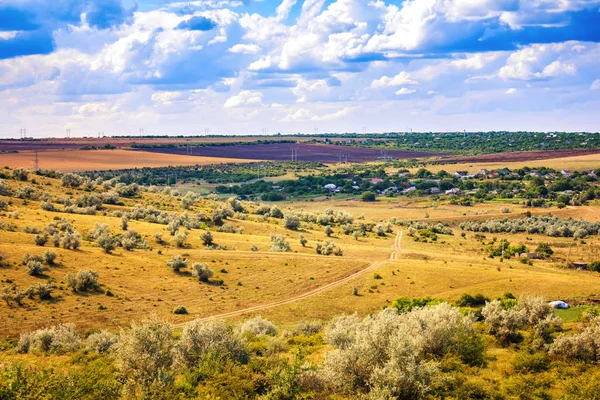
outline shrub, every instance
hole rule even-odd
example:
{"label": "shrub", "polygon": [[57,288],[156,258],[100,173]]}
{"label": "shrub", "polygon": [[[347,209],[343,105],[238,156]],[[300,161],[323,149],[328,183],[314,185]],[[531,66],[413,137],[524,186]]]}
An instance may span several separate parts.
{"label": "shrub", "polygon": [[118,342],[119,337],[115,334],[108,331],[103,330],[98,332],[92,333],[86,340],[86,347],[97,352],[101,354],[109,352],[114,350],[115,346]]}
{"label": "shrub", "polygon": [[49,282],[50,283],[41,283],[37,285],[37,286],[33,288],[33,293],[31,294],[37,294],[40,299],[43,300],[47,300],[52,298],[52,291],[53,291],[55,287],[53,283]]}
{"label": "shrub", "polygon": [[283,213],[277,206],[273,206],[271,209],[270,214],[271,217],[280,219],[285,217]]}
{"label": "shrub", "polygon": [[28,179],[29,172],[26,170],[22,168],[15,168],[14,170],[13,168],[12,175],[13,179],[23,181],[27,181]]}
{"label": "shrub", "polygon": [[600,359],[600,318],[596,317],[591,320],[586,324],[580,325],[580,332],[576,334],[570,335],[563,334],[557,337],[548,349],[549,353],[552,357],[562,359],[567,361],[580,360],[580,361],[597,363]]}
{"label": "shrub", "polygon": [[283,235],[275,235],[273,234],[270,236],[271,242],[270,250],[274,252],[284,252],[291,251],[291,248],[289,243],[285,238]]}
{"label": "shrub", "polygon": [[595,272],[600,272],[600,261],[593,261],[588,264],[588,269]]}
{"label": "shrub", "polygon": [[441,300],[432,298],[428,296],[421,298],[416,298],[400,297],[396,298],[391,306],[400,312],[409,312],[416,308],[439,304]]}
{"label": "shrub", "polygon": [[532,344],[534,348],[540,348],[546,343],[550,341],[552,332],[560,329],[561,321],[552,311],[549,305],[544,299],[536,297],[522,297],[515,305],[514,301],[505,303],[511,307],[506,309],[501,301],[497,300],[487,303],[481,312],[485,320],[489,333],[495,336],[502,345],[517,342],[521,340],[521,336],[518,330],[526,328],[533,328]]}
{"label": "shrub", "polygon": [[[80,235],[75,231],[71,232],[65,232],[61,235],[55,235],[55,246],[59,243],[64,249],[70,249],[77,250],[80,245]],[[56,238],[60,240],[57,242]]]}
{"label": "shrub", "polygon": [[172,352],[174,340],[170,324],[154,316],[139,323],[133,322],[130,329],[121,331],[116,354],[118,368],[125,383],[125,391],[129,393],[131,397],[138,397],[146,391],[158,391],[170,386],[173,380],[172,376],[173,372],[171,367],[173,362]]}
{"label": "shrub", "polygon": [[210,321],[204,322],[196,320],[184,327],[179,341],[175,348],[174,354],[177,365],[187,367],[193,367],[198,365],[201,360],[208,356],[215,357],[220,360],[227,359],[243,363],[247,363],[249,356],[244,341],[240,339],[228,325],[221,321]]}
{"label": "shrub", "polygon": [[332,228],[330,227],[332,226],[327,225],[324,230],[325,235],[328,237],[330,237],[334,232]]}
{"label": "shrub", "polygon": [[62,186],[66,187],[75,188],[79,187],[83,182],[83,178],[80,176],[76,174],[70,173],[65,173],[61,178],[61,182]]}
{"label": "shrub", "polygon": [[328,240],[323,241],[325,242],[320,242],[316,244],[315,250],[317,254],[325,255],[327,256],[333,254],[337,256],[339,256],[343,255],[343,250],[339,247],[333,242]]}
{"label": "shrub", "polygon": [[174,272],[179,272],[181,268],[186,268],[188,265],[188,261],[185,259],[180,255],[176,255],[167,261],[167,265],[172,268]]}
{"label": "shrub", "polygon": [[156,232],[153,234],[154,240],[155,240],[157,244],[163,244],[164,242],[163,238],[162,237],[162,233],[160,232]]}
{"label": "shrub", "polygon": [[129,218],[126,216],[122,216],[121,221],[121,228],[123,231],[127,231],[128,229]]}
{"label": "shrub", "polygon": [[490,299],[480,294],[473,295],[465,293],[457,300],[456,305],[460,307],[479,307],[484,306]]}
{"label": "shrub", "polygon": [[48,265],[55,265],[55,261],[57,256],[56,252],[55,252],[51,250],[46,250],[43,254],[44,262]]}
{"label": "shrub", "polygon": [[48,240],[48,236],[45,234],[37,234],[34,239],[35,244],[42,247],[46,244]]}
{"label": "shrub", "polygon": [[300,220],[297,215],[293,214],[286,214],[283,221],[284,223],[285,228],[292,230],[296,230],[300,228]]}
{"label": "shrub", "polygon": [[235,227],[232,225],[228,223],[224,223],[218,230],[219,232],[230,233],[235,233],[236,231]]}
{"label": "shrub", "polygon": [[20,339],[17,345],[17,351],[21,353],[46,353],[61,354],[78,350],[81,344],[79,337],[75,331],[73,324],[63,324],[54,326],[50,328],[43,328],[32,332],[21,334]]}
{"label": "shrub", "polygon": [[276,326],[268,320],[265,319],[258,315],[257,317],[247,320],[240,325],[239,329],[241,333],[248,333],[257,336],[262,336],[266,335],[273,336],[277,335],[278,330]]}
{"label": "shrub", "polygon": [[98,288],[98,274],[94,271],[88,270],[83,271],[79,271],[76,275],[69,272],[65,277],[65,281],[67,286],[71,288],[73,292],[81,291],[85,291]]}
{"label": "shrub", "polygon": [[512,364],[514,370],[518,373],[537,373],[545,371],[549,368],[550,361],[546,353],[542,352],[538,352],[530,353],[526,351],[525,352],[521,352],[513,359]]}
{"label": "shrub", "polygon": [[308,242],[308,241],[301,233],[299,239],[301,245],[303,246],[301,247],[305,247]]}
{"label": "shrub", "polygon": [[259,215],[270,215],[271,211],[271,207],[270,206],[265,204],[262,204],[257,208],[255,213]]}
{"label": "shrub", "polygon": [[176,307],[173,310],[173,314],[181,315],[188,314],[188,312],[185,306],[181,305]]}
{"label": "shrub", "polygon": [[10,187],[4,180],[0,179],[0,195],[5,196],[11,196],[13,193],[12,189]]}
{"label": "shrub", "polygon": [[28,262],[27,263],[28,274],[33,276],[37,276],[42,275],[44,271],[44,267],[42,265],[40,261],[34,260],[32,260]]}
{"label": "shrub", "polygon": [[105,233],[103,233],[96,239],[96,243],[99,247],[103,249],[105,253],[109,254],[112,251],[116,249],[117,245],[117,241],[115,237],[109,234]]}
{"label": "shrub", "polygon": [[318,333],[322,330],[323,326],[323,322],[319,320],[314,320],[310,321],[302,321],[297,324],[293,331],[293,335],[303,335],[310,336]]}
{"label": "shrub", "polygon": [[553,255],[554,251],[552,249],[549,244],[543,243],[542,243],[536,248],[535,252],[542,258],[549,258]]}
{"label": "shrub", "polygon": [[192,275],[196,277],[201,282],[208,282],[211,277],[213,276],[213,272],[206,263],[194,263],[192,266]]}
{"label": "shrub", "polygon": [[45,201],[41,202],[40,206],[42,210],[51,212],[56,210],[52,202],[47,200],[48,201]]}
{"label": "shrub", "polygon": [[206,231],[200,237],[201,240],[204,246],[209,246],[213,244],[213,237],[210,231]]}
{"label": "shrub", "polygon": [[197,198],[195,194],[191,192],[187,192],[181,199],[181,207],[185,209],[188,209],[192,207],[196,202]]}
{"label": "shrub", "polygon": [[323,376],[332,386],[350,395],[359,391],[365,391],[372,398],[399,398],[404,399],[423,398],[431,389],[431,384],[438,378],[438,364],[430,358],[440,358],[448,354],[455,354],[466,363],[476,365],[483,362],[483,347],[481,339],[474,330],[472,317],[461,315],[460,310],[445,303],[434,306],[414,309],[410,312],[399,314],[391,309],[387,309],[377,314],[360,320],[357,316],[344,316],[334,319],[325,331],[325,338],[335,349],[326,353],[323,369]]}
{"label": "shrub", "polygon": [[177,248],[181,248],[186,246],[187,234],[188,233],[184,231],[184,232],[177,233],[173,238],[173,243]]}
{"label": "shrub", "polygon": [[234,213],[230,206],[222,205],[217,208],[213,210],[212,217],[213,222],[217,225],[221,225],[223,221],[224,220],[230,217],[233,217]]}
{"label": "shrub", "polygon": [[8,210],[8,204],[4,199],[0,198],[0,211]]}
{"label": "shrub", "polygon": [[372,202],[376,201],[376,197],[374,192],[370,191],[364,191],[361,196],[361,200],[365,202]]}
{"label": "shrub", "polygon": [[227,199],[227,203],[228,202],[230,207],[232,208],[234,212],[243,212],[245,211],[240,201],[234,196],[231,197]]}

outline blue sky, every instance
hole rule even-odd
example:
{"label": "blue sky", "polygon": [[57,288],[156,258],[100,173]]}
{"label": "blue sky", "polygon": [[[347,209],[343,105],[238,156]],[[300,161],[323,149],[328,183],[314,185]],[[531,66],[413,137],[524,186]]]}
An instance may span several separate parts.
{"label": "blue sky", "polygon": [[180,2],[161,0],[1,0],[0,5],[0,137],[17,137],[21,127],[34,137],[63,135],[68,128],[74,136],[105,134],[137,134],[142,127],[146,134],[178,134],[221,133],[238,134],[268,132],[360,132],[365,126],[367,131],[538,130],[600,131],[600,0],[251,0],[201,0]]}

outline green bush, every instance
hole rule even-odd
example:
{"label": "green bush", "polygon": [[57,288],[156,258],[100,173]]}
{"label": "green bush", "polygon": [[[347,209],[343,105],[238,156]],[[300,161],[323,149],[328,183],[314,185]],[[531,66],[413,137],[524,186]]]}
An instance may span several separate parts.
{"label": "green bush", "polygon": [[376,201],[376,196],[374,192],[370,191],[364,191],[361,196],[361,200],[365,202],[372,202]]}
{"label": "green bush", "polygon": [[188,312],[185,306],[181,305],[176,307],[173,309],[173,314],[181,315],[186,314],[188,314]]}
{"label": "green bush", "polygon": [[456,301],[456,305],[460,307],[479,307],[484,306],[486,302],[490,301],[490,299],[480,294],[473,295],[465,293]]}

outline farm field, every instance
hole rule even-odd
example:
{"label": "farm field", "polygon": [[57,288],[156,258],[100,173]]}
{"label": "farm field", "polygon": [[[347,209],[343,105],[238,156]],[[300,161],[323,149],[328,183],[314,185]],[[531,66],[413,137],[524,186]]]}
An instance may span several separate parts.
{"label": "farm field", "polygon": [[[134,145],[146,146],[175,144],[180,145],[199,143],[221,143],[244,142],[251,142],[268,139],[270,137],[260,136],[242,136],[225,136],[203,137],[187,138],[189,137],[162,137],[158,138],[148,137],[128,137],[78,138],[58,138],[36,139],[32,140],[24,139],[0,139],[0,152],[19,151],[73,149],[78,149],[85,146],[98,148],[108,145],[120,148],[128,148]],[[311,140],[314,138],[305,136],[303,137],[293,137],[292,140],[305,141]],[[291,140],[286,137],[279,140]],[[277,141],[277,136],[272,138]]]}
{"label": "farm field", "polygon": [[[566,156],[562,156],[563,152],[559,151],[553,152],[546,152],[544,158],[538,158],[522,160],[512,160],[510,157],[511,153],[505,153],[489,156],[496,156],[495,160],[503,154],[507,156],[507,159],[502,161],[490,161],[495,158],[490,157],[488,162],[488,156],[475,157],[468,161],[463,160],[456,163],[448,163],[446,164],[438,162],[427,164],[426,168],[433,172],[438,172],[444,170],[448,172],[463,171],[470,173],[475,173],[482,169],[492,170],[505,168],[516,169],[525,167],[534,168],[546,167],[560,170],[564,169],[577,171],[595,169],[600,165],[600,153],[596,152],[592,152],[582,151],[583,155],[577,155],[579,152],[571,152],[575,155]],[[418,168],[412,168],[413,171]]]}
{"label": "farm field", "polygon": [[[250,145],[240,144],[228,146],[210,146],[194,148],[193,155],[212,157],[225,157],[245,159],[255,159],[259,158],[264,160],[277,161],[289,160],[291,156],[291,146],[297,150],[297,161],[308,161],[334,164],[341,160],[353,163],[375,161],[384,154],[380,149],[317,144],[270,143]],[[443,153],[438,153],[398,150],[385,150],[386,154],[391,157],[397,159],[420,158],[436,156]],[[167,148],[143,149],[145,151],[169,154],[186,154],[187,148]]]}
{"label": "farm field", "polygon": [[[113,150],[72,150],[42,151],[38,152],[39,168],[56,170],[62,172],[78,172],[98,170],[125,169],[147,167],[180,166],[217,164],[241,161],[229,158],[203,157],[145,152],[129,150],[117,149]],[[12,168],[32,168],[34,156],[33,152],[14,153],[0,154],[0,165]]]}

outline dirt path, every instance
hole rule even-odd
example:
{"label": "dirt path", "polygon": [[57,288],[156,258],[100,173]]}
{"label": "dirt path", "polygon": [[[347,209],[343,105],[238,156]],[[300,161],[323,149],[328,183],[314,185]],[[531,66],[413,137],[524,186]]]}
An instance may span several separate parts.
{"label": "dirt path", "polygon": [[[271,308],[296,302],[318,294],[353,280],[383,265],[386,260],[383,260],[372,263],[367,267],[348,276],[302,294],[286,299],[281,300],[266,304],[259,305],[242,309],[220,314],[199,318],[195,319],[202,321],[213,319],[219,319],[242,315]],[[393,250],[388,258],[391,260],[397,260],[400,251],[400,247],[403,231],[399,231],[394,240]],[[192,321],[172,325],[175,327],[181,327]]]}

